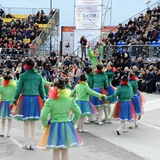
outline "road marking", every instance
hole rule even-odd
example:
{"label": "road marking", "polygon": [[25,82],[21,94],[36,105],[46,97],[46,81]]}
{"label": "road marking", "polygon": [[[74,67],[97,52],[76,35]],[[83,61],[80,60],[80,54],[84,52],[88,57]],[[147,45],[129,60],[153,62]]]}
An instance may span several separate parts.
{"label": "road marking", "polygon": [[150,127],[152,127],[152,128],[160,130],[160,127],[156,126],[155,126],[141,122],[137,122],[140,124]]}
{"label": "road marking", "polygon": [[146,112],[156,109],[160,108],[160,99],[155,99],[157,100],[148,101],[145,103],[144,104],[144,111]]}
{"label": "road marking", "polygon": [[22,148],[22,145],[16,140],[10,137],[10,141],[11,140],[21,148]]}

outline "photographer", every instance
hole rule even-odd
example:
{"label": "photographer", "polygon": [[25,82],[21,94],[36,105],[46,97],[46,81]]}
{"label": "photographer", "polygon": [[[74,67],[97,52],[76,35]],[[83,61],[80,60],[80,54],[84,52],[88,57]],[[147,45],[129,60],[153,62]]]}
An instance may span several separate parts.
{"label": "photographer", "polygon": [[81,50],[82,56],[81,57],[83,60],[83,55],[84,53],[84,58],[86,58],[86,51],[87,39],[86,40],[85,36],[82,36],[80,40],[81,46]]}

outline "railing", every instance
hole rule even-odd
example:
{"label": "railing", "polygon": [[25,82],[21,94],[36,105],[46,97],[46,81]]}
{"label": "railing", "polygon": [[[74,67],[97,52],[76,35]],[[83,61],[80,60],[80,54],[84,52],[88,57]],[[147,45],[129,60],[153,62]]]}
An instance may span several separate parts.
{"label": "railing", "polygon": [[[116,26],[110,30],[108,30],[108,31],[93,39],[91,42],[94,44],[99,41],[99,39],[105,38],[103,37],[105,36],[106,38],[106,34],[107,36],[109,32],[112,31],[118,27],[118,25]],[[133,20],[134,18],[138,18],[140,15],[141,14],[145,15],[144,14],[146,13],[147,9],[147,8],[143,10],[139,12],[135,15],[129,18],[121,23],[123,27],[127,22],[127,25],[130,18]],[[160,6],[160,0],[148,7],[149,8],[151,8],[149,9]]]}
{"label": "railing", "polygon": [[57,9],[52,17],[49,21],[46,26],[46,28],[44,28],[38,37],[32,42],[30,46],[30,50],[29,55],[31,56],[35,54],[37,54],[37,56],[40,52],[42,48],[42,47],[46,41],[49,36],[58,34],[59,28],[59,10]]}
{"label": "railing", "polygon": [[[49,15],[50,9],[48,8],[26,8],[12,7],[3,7],[3,8],[5,11],[5,15],[8,14],[12,14],[10,15],[15,14],[21,14],[25,15],[26,13],[26,15],[33,14],[37,14],[37,12],[43,10],[46,15]],[[54,8],[53,10],[55,10]]]}
{"label": "railing", "polygon": [[107,59],[112,57],[113,53],[117,51],[118,52],[122,54],[124,50],[126,50],[132,58],[138,59],[136,58],[141,57],[142,57],[143,60],[152,59],[154,59],[156,57],[160,58],[160,44],[155,44],[153,45],[108,45],[104,46],[104,59]]}
{"label": "railing", "polygon": [[[106,45],[104,46],[103,59],[104,60],[110,59],[115,51],[120,52],[118,53],[122,54],[124,49],[126,49],[126,50],[132,58],[137,59],[138,57],[142,57],[143,60],[154,59],[156,57],[160,58],[160,44],[156,44],[152,45]],[[81,48],[80,46],[74,51],[74,55],[73,53],[72,56],[79,57],[81,57]],[[96,48],[92,46],[91,46],[91,48]],[[99,47],[98,45],[97,48]],[[86,52],[87,54],[87,49]]]}

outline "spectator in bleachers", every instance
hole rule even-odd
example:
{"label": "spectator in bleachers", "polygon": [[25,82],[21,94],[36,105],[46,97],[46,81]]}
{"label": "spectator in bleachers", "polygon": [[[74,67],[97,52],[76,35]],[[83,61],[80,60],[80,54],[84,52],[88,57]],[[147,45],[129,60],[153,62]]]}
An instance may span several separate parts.
{"label": "spectator in bleachers", "polygon": [[150,41],[156,41],[158,37],[159,34],[157,30],[153,27],[150,29],[151,32],[148,38],[149,38]]}
{"label": "spectator in bleachers", "polygon": [[0,10],[0,17],[4,18],[5,17],[5,13],[3,9],[1,7]]}
{"label": "spectator in bleachers", "polygon": [[7,66],[5,67],[12,69],[12,61],[10,60],[10,56],[7,56],[5,61],[4,64],[5,65]]}
{"label": "spectator in bleachers", "polygon": [[154,62],[153,64],[152,60],[148,60],[148,65],[147,63],[146,67],[148,70],[150,66],[154,66]]}
{"label": "spectator in bleachers", "polygon": [[160,69],[160,62],[158,58],[159,57],[156,57],[155,62],[155,67],[158,69]]}
{"label": "spectator in bleachers", "polygon": [[44,73],[47,80],[49,81],[50,79],[50,72],[49,72],[51,67],[51,63],[48,58],[49,57],[45,57],[45,58],[42,64],[43,68],[43,73]]}

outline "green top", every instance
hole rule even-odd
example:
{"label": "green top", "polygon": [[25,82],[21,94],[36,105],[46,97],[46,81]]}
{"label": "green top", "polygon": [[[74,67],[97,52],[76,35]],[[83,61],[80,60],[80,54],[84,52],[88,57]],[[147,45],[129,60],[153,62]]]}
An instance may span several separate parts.
{"label": "green top", "polygon": [[114,93],[113,95],[112,93],[112,95],[105,98],[105,100],[111,101],[112,100],[117,97],[118,97],[118,101],[122,101],[126,102],[131,101],[131,99],[132,89],[130,85],[124,85],[122,86],[118,86],[118,87]]}
{"label": "green top", "polygon": [[93,74],[91,73],[87,74],[86,73],[87,81],[87,82],[90,88],[93,88]]}
{"label": "green top", "polygon": [[108,78],[108,85],[112,85],[112,81],[114,77],[114,72],[112,71],[107,71],[106,74]]}
{"label": "green top", "polygon": [[98,73],[94,74],[93,79],[93,87],[102,88],[106,89],[108,86],[108,79],[107,75],[103,72],[102,73]]}
{"label": "green top", "polygon": [[102,64],[103,52],[103,44],[101,44],[99,50],[99,59],[96,58],[98,57],[95,57],[92,53],[92,52],[90,48],[86,49],[88,50],[88,54],[89,58],[90,59],[92,64],[94,68],[98,65],[96,64],[100,64],[98,63]]}
{"label": "green top", "polygon": [[44,106],[41,112],[41,121],[44,127],[48,125],[48,121],[47,118],[50,113],[50,119],[51,123],[54,122],[64,122],[71,121],[69,117],[70,111],[72,110],[74,114],[73,121],[76,122],[77,122],[80,116],[81,116],[81,112],[79,107],[78,106],[75,102],[73,98],[65,97],[59,97],[61,98],[54,99],[50,99],[50,98],[46,101]]}
{"label": "green top", "polygon": [[76,100],[90,101],[89,100],[90,95],[92,95],[99,98],[103,97],[103,95],[96,92],[89,88],[90,87],[86,84],[88,83],[82,82],[81,83],[76,85],[76,86],[72,92],[71,95],[72,96],[76,95]]}
{"label": "green top", "polygon": [[44,89],[45,93],[48,97],[49,88],[48,90],[47,86],[51,86],[51,83],[46,80],[48,79],[44,78],[43,77]]}
{"label": "green top", "polygon": [[16,86],[9,85],[5,86],[1,85],[0,88],[0,93],[2,96],[2,101],[12,101],[14,93],[15,93]]}
{"label": "green top", "polygon": [[15,103],[18,99],[21,93],[23,95],[28,95],[33,96],[31,95],[37,96],[35,95],[40,95],[43,100],[45,99],[44,85],[43,83],[42,76],[38,73],[34,71],[36,70],[30,69],[32,70],[27,70],[27,71],[21,74],[18,82],[14,96],[13,103]]}
{"label": "green top", "polygon": [[138,93],[138,84],[136,80],[132,80],[129,82],[132,88],[132,97],[133,95]]}
{"label": "green top", "polygon": [[0,86],[1,84],[3,79],[4,78],[0,77]]}

